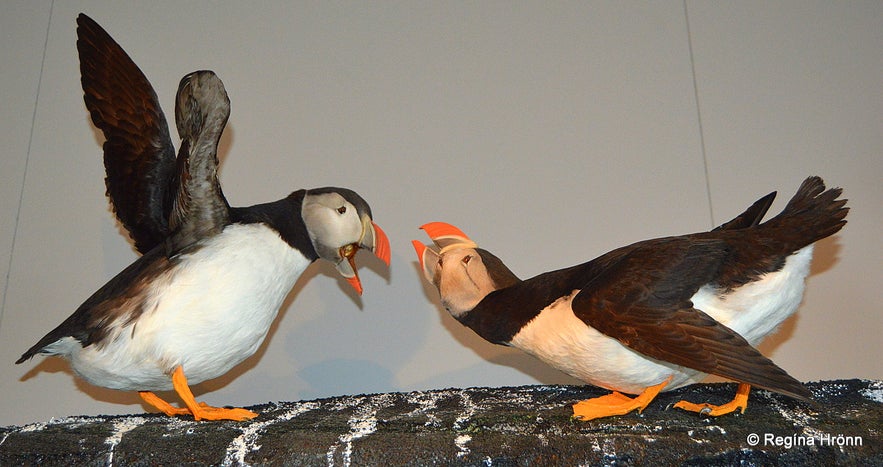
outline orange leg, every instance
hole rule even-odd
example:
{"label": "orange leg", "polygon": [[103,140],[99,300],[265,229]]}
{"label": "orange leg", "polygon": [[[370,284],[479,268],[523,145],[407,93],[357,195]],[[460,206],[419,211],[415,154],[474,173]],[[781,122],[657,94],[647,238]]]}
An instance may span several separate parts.
{"label": "orange leg", "polygon": [[735,396],[733,400],[725,404],[717,406],[706,403],[698,404],[685,401],[680,401],[674,405],[674,407],[706,415],[717,416],[727,414],[733,412],[739,408],[742,414],[747,407],[747,403],[750,389],[750,384],[740,383]]}
{"label": "orange leg", "polygon": [[662,383],[648,387],[640,394],[633,398],[627,396],[615,391],[613,393],[603,396],[578,402],[573,407],[574,417],[581,420],[589,420],[617,415],[624,415],[636,409],[640,412],[649,404],[668,383],[672,377],[670,377]]}
{"label": "orange leg", "polygon": [[139,391],[139,394],[144,401],[169,416],[182,415],[190,415],[190,410],[186,408],[178,408],[173,406],[153,393],[148,391]]}
{"label": "orange leg", "polygon": [[197,403],[187,382],[182,366],[178,366],[172,374],[173,387],[185,404],[187,408],[178,408],[171,405],[151,392],[143,391],[138,393],[144,401],[170,416],[192,414],[195,420],[227,420],[242,421],[252,419],[259,414],[240,408],[222,408],[210,406],[203,402]]}

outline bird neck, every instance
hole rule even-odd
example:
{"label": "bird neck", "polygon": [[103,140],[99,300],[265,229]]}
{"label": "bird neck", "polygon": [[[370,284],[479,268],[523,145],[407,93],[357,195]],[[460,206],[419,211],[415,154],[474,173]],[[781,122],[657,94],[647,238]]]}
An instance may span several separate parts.
{"label": "bird neck", "polygon": [[301,209],[306,190],[298,190],[286,197],[277,201],[255,205],[243,208],[231,208],[231,221],[235,223],[264,223],[277,231],[282,239],[293,248],[298,250],[311,261],[317,260],[319,256],[313,245],[302,217]]}

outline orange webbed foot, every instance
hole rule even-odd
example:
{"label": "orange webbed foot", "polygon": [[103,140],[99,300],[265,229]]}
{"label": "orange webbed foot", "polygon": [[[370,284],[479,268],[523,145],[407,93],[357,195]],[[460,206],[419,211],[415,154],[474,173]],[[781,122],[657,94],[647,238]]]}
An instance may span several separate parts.
{"label": "orange webbed foot", "polygon": [[231,408],[215,407],[204,404],[200,404],[200,408],[193,415],[195,420],[222,420],[243,421],[252,419],[258,416],[257,413],[241,408]]}
{"label": "orange webbed foot", "polygon": [[714,405],[706,403],[697,404],[682,400],[676,403],[674,407],[693,412],[699,413],[703,415],[718,416],[731,413],[739,409],[742,414],[747,407],[748,396],[750,389],[750,385],[744,383],[740,383],[735,396],[733,400],[727,403],[720,405]]}
{"label": "orange webbed foot", "polygon": [[573,406],[573,417],[584,421],[611,416],[628,414],[632,411],[637,409],[639,413],[649,404],[668,383],[671,379],[670,376],[667,380],[657,385],[648,387],[640,394],[633,398],[615,391],[613,393],[595,398],[581,401]]}
{"label": "orange webbed foot", "polygon": [[179,408],[173,406],[153,393],[148,391],[138,392],[143,400],[169,416],[186,415],[192,415],[195,420],[225,420],[242,421],[252,419],[258,416],[257,413],[241,408],[228,408],[214,407],[202,402],[197,402],[192,394],[181,366],[178,366],[172,374],[173,387],[184,402],[187,407]]}
{"label": "orange webbed foot", "polygon": [[190,389],[182,366],[178,366],[172,374],[173,387],[184,402],[195,420],[225,420],[242,421],[251,419],[257,417],[257,413],[241,408],[223,408],[210,406],[204,403],[197,403]]}

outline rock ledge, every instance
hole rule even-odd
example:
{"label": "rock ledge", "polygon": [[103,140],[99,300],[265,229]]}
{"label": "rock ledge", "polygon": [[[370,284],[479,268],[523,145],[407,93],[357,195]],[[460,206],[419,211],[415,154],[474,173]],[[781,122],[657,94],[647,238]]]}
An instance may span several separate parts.
{"label": "rock ledge", "polygon": [[819,405],[811,406],[761,390],[753,390],[746,414],[707,418],[668,407],[682,398],[697,402],[723,403],[734,395],[735,384],[694,385],[660,395],[643,413],[587,422],[572,421],[570,405],[580,400],[607,393],[597,388],[574,386],[529,386],[509,388],[477,388],[337,397],[311,401],[273,403],[250,407],[261,415],[250,422],[202,422],[153,414],[72,417],[18,427],[0,428],[0,465],[476,465],[641,465],[645,464],[682,465],[883,465],[883,381],[841,380],[807,384]]}

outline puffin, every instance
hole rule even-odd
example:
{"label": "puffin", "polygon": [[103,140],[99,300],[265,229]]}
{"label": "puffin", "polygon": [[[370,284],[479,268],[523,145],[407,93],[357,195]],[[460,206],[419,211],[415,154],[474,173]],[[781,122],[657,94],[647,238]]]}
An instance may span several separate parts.
{"label": "puffin", "polygon": [[[141,256],[86,299],[75,312],[26,351],[16,363],[21,363],[40,353],[66,358],[77,376],[94,385],[125,391],[137,391],[145,402],[170,416],[189,415],[198,420],[249,420],[258,414],[242,408],[215,407],[196,401],[189,385],[216,378],[255,353],[265,338],[285,298],[303,271],[318,258],[330,262],[360,295],[362,290],[353,256],[361,249],[368,249],[389,266],[390,248],[385,233],[374,221],[366,200],[350,189],[333,187],[297,190],[277,201],[246,207],[230,207],[218,181],[218,143],[230,113],[230,102],[221,80],[211,71],[196,71],[181,78],[176,97],[175,116],[181,143],[176,157],[165,118],[151,84],[125,51],[92,19],[81,13],[77,19],[78,48],[85,103],[95,124],[107,138],[103,146],[107,193],[117,218],[127,230]],[[154,391],[174,390],[184,403],[179,408],[155,395]]]}
{"label": "puffin", "polygon": [[613,392],[574,404],[574,418],[588,420],[642,411],[660,392],[700,381],[710,373],[739,383],[733,400],[720,405],[679,401],[675,407],[713,417],[745,410],[751,385],[810,402],[811,391],[753,347],[795,311],[802,300],[815,242],[838,232],[845,225],[848,208],[839,188],[826,189],[821,177],[807,177],[781,213],[761,223],[776,194],[768,193],[735,218],[711,231],[645,240],[610,251],[590,261],[521,280],[498,257],[480,247],[457,227],[436,221],[422,226],[435,245],[413,241],[423,275],[438,291],[441,304],[455,319],[489,342],[518,348],[551,366],[590,384]]}

